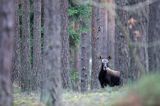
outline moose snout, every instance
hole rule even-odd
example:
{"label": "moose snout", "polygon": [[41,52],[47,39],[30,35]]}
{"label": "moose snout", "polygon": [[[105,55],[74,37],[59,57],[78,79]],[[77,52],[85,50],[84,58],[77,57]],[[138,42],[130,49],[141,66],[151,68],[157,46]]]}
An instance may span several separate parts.
{"label": "moose snout", "polygon": [[107,70],[107,66],[104,66],[103,69],[104,70],[106,71]]}

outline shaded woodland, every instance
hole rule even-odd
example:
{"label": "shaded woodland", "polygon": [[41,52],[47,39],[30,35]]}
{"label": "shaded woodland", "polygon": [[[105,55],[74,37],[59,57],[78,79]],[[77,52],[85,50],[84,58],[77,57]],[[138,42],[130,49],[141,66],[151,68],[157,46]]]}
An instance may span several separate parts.
{"label": "shaded woodland", "polygon": [[[30,95],[35,94],[38,99],[36,100],[45,105],[34,105],[37,106],[68,106],[72,104],[64,104],[64,100],[66,92],[77,92],[84,95],[90,92],[100,92],[99,90],[104,90],[104,95],[106,91],[104,89],[112,89],[107,86],[106,88],[102,89],[99,82],[98,77],[101,67],[101,58],[106,58],[110,55],[109,65],[108,67],[121,73],[122,82],[120,86],[114,89],[120,89],[126,86],[131,85],[139,81],[143,76],[147,76],[152,73],[157,75],[159,78],[160,67],[160,34],[160,0],[77,0],[0,0],[0,81],[0,106],[23,106],[23,104],[19,105],[13,105],[14,101],[16,91],[21,95]],[[112,106],[149,106],[151,105],[144,104],[150,102],[140,103],[138,102],[137,95],[128,95]],[[127,101],[122,102],[127,98],[132,98],[132,97],[137,99],[133,102],[138,104],[133,105],[133,103],[126,105]],[[158,90],[158,77],[156,80],[155,91],[160,92]],[[140,86],[136,92],[141,92],[142,88]],[[151,77],[150,83],[152,83],[154,77]],[[158,103],[150,106],[158,106]],[[159,92],[156,97],[160,98]],[[149,92],[147,88],[143,91]],[[145,82],[144,86],[149,86]],[[149,100],[144,97],[143,100]],[[139,85],[143,85],[141,82]],[[144,96],[149,96],[148,94]]]}

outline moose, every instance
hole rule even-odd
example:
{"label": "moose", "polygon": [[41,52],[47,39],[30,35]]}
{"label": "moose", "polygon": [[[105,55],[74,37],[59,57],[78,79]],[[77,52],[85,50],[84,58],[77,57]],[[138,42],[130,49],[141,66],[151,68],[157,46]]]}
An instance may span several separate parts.
{"label": "moose", "polygon": [[118,71],[113,70],[110,68],[109,67],[109,60],[111,60],[111,56],[108,56],[108,58],[102,58],[100,55],[101,62],[101,66],[100,71],[98,77],[98,78],[100,82],[101,87],[103,88],[107,86],[108,84],[110,87],[119,86],[121,83],[121,76],[120,78],[121,74],[120,76],[121,73]]}

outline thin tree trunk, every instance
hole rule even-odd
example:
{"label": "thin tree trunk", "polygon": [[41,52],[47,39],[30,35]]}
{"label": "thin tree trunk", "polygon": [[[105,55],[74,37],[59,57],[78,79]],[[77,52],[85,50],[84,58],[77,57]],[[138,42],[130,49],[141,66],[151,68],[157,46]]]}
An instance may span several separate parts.
{"label": "thin tree trunk", "polygon": [[14,12],[15,7],[14,2],[11,0],[1,0],[0,3],[0,27],[1,25],[0,30],[0,106],[12,106],[12,98],[11,75],[13,62],[12,59],[14,52],[13,53],[14,37],[14,28],[15,10]]}
{"label": "thin tree trunk", "polygon": [[61,69],[62,67],[61,71],[62,70],[61,74],[62,78],[62,82],[63,88],[71,88],[71,82],[69,74],[70,76],[70,66],[69,57],[70,59],[69,50],[69,35],[67,31],[68,25],[68,18],[67,13],[68,5],[68,1],[66,0],[62,0],[61,3],[61,9],[62,13],[61,11],[62,23],[61,22],[63,29],[61,33],[62,50],[61,55],[61,61],[62,65]]}
{"label": "thin tree trunk", "polygon": [[112,59],[110,61],[110,66],[113,68],[115,68],[115,25],[116,27],[115,22],[115,10],[114,6],[115,4],[114,0],[108,0],[108,3],[112,6],[108,9],[107,13],[109,14],[105,17],[109,17],[106,19],[108,21],[107,34],[108,35],[107,42],[107,46],[108,52],[107,53],[107,57],[110,56],[111,56]]}
{"label": "thin tree trunk", "polygon": [[101,41],[102,45],[101,51],[102,53],[102,57],[104,58],[108,58],[106,57],[110,56],[113,58],[110,61],[110,65],[113,69],[114,67],[115,61],[114,63],[115,57],[115,16],[114,1],[112,0],[101,0],[101,3],[104,3],[105,5],[109,4],[110,5],[110,9],[109,7],[108,9],[106,5],[104,8],[100,8],[100,12],[101,12],[100,14],[102,18],[101,18],[103,21],[102,20],[103,24],[102,22],[103,26],[101,27],[103,27],[102,42]]}
{"label": "thin tree trunk", "polygon": [[32,81],[33,85],[33,89],[37,88],[38,86],[39,88],[40,80],[40,76],[42,68],[41,65],[42,67],[42,62],[41,47],[41,0],[35,0],[33,1],[34,3],[34,20],[33,35],[33,83]]}
{"label": "thin tree trunk", "polygon": [[80,61],[79,60],[80,56],[79,51],[79,47],[75,47],[75,49],[74,47],[72,51],[73,55],[73,67],[71,76],[72,78],[72,86],[73,90],[78,91],[80,91],[80,71],[79,73],[80,69]]}
{"label": "thin tree trunk", "polygon": [[22,19],[22,47],[21,45],[22,49],[22,57],[21,61],[22,65],[21,74],[21,85],[22,91],[28,91],[30,88],[30,77],[31,71],[30,56],[30,51],[31,53],[30,48],[30,5],[29,0],[23,0],[22,3],[22,14],[23,12]]}
{"label": "thin tree trunk", "polygon": [[[70,59],[71,67],[71,72],[70,76],[72,85],[72,89],[76,91],[80,91],[80,49],[79,44],[75,45],[77,44],[72,45],[72,43],[70,40],[70,57],[71,55]],[[72,24],[72,27],[75,32],[77,32],[79,29],[80,23],[78,21],[74,21]]]}
{"label": "thin tree trunk", "polygon": [[[101,53],[103,58],[107,58],[108,56],[109,54],[110,56],[109,51],[110,51],[108,47],[108,43],[110,46],[108,39],[109,41],[109,36],[108,29],[109,25],[107,24],[109,23],[108,20],[109,14],[108,13],[108,9],[105,5],[105,7],[101,7],[99,8],[101,20],[103,21],[102,25],[103,29],[101,37],[102,37],[101,40],[102,38],[101,46],[102,44],[101,49]],[[106,0],[100,0],[102,4],[103,3],[105,4],[109,2]]]}
{"label": "thin tree trunk", "polygon": [[89,80],[89,66],[90,52],[89,53],[90,49],[90,44],[89,46],[90,42],[90,35],[87,33],[82,33],[81,36],[81,41],[80,45],[81,49],[81,92],[84,92],[88,90]]}
{"label": "thin tree trunk", "polygon": [[[129,35],[128,28],[125,26],[127,25],[128,13],[126,11],[119,9],[117,9],[116,12],[117,16],[116,14],[116,20],[115,24],[116,22],[115,35],[115,69],[121,71],[121,72],[123,83],[127,83],[129,75],[128,73],[129,73],[130,62],[129,53]],[[123,9],[123,5],[124,7],[127,3],[127,0],[118,0],[114,2]]]}
{"label": "thin tree trunk", "polygon": [[150,13],[149,14],[149,21],[148,36],[148,45],[149,43],[148,47],[149,46],[148,50],[149,60],[149,71],[152,72],[159,72],[160,70],[159,71],[160,67],[160,45],[159,47],[160,43],[159,44],[160,40],[160,34],[159,36],[160,30],[160,17],[159,19],[160,15],[160,7],[159,9],[160,5],[160,1],[159,0],[150,5],[149,9]]}
{"label": "thin tree trunk", "polygon": [[14,82],[14,81],[18,83],[19,83],[20,79],[19,78],[21,67],[21,54],[20,56],[21,52],[20,54],[21,48],[20,47],[21,43],[20,34],[20,20],[19,16],[20,18],[19,13],[19,9],[20,1],[18,0],[16,0],[15,5],[16,17],[15,26],[16,30],[15,39],[15,53],[14,62],[13,69],[14,67],[12,74],[12,82]]}
{"label": "thin tree trunk", "polygon": [[[103,29],[102,24],[103,23],[101,18],[101,14],[99,8],[94,6],[93,5],[92,12],[92,66],[91,81],[91,89],[95,89],[100,87],[98,80],[98,74],[100,70],[100,63],[99,56],[101,55],[102,37],[101,37],[103,33]],[[93,0],[98,3],[99,3],[99,0]]]}
{"label": "thin tree trunk", "polygon": [[61,23],[61,19],[60,6],[61,0],[45,0],[44,3],[45,13],[44,17],[45,21],[44,27],[45,25],[45,32],[44,39],[45,37],[44,48],[44,61],[45,73],[47,73],[45,84],[45,90],[46,91],[42,92],[42,97],[43,97],[47,100],[43,101],[47,103],[47,105],[54,106],[61,106],[60,100],[61,94],[61,76],[60,72],[61,68],[61,31],[62,30]]}

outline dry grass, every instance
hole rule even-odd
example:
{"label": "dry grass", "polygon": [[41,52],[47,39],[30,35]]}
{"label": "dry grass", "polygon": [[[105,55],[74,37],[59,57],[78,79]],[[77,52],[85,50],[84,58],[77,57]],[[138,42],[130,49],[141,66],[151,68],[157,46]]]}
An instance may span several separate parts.
{"label": "dry grass", "polygon": [[122,89],[118,88],[106,88],[104,89],[103,89],[95,91],[88,92],[83,94],[81,93],[72,92],[68,92],[63,95],[63,99],[62,101],[64,106],[110,106],[110,105],[114,99],[116,97],[120,97],[118,96],[123,95],[126,93],[124,92],[125,90],[121,88]]}
{"label": "dry grass", "polygon": [[[160,106],[160,75],[151,75],[149,76],[142,79],[144,80],[142,80],[133,86],[133,85],[129,87],[117,88],[119,87],[113,88],[107,87],[107,88],[94,91],[87,92],[82,94],[82,93],[67,91],[64,92],[62,96],[62,102],[63,106]],[[38,101],[38,95],[33,94],[31,95],[25,95],[20,93],[19,94],[17,90],[14,96],[14,105],[12,106],[46,106],[44,105]]]}

